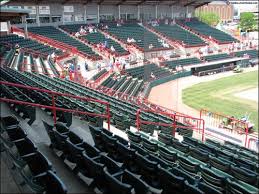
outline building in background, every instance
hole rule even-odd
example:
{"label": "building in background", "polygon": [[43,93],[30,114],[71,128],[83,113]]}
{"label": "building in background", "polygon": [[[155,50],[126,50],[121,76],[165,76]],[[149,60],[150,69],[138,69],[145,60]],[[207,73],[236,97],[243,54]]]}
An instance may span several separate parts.
{"label": "building in background", "polygon": [[229,0],[229,2],[233,5],[234,9],[234,13],[233,17],[235,20],[239,20],[240,18],[240,14],[244,12],[250,12],[254,13],[258,21],[258,0]]}
{"label": "building in background", "polygon": [[228,22],[233,20],[234,10],[234,8],[232,4],[227,3],[223,1],[214,1],[210,3],[196,9],[196,11],[206,12],[210,12],[215,13],[218,15],[219,15],[221,21],[224,22]]}

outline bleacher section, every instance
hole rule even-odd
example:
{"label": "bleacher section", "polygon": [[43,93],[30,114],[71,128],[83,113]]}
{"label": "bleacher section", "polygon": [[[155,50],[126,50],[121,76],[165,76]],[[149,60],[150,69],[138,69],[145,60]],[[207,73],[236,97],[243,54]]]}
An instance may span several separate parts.
{"label": "bleacher section", "polygon": [[123,25],[118,27],[115,25],[109,25],[109,27],[107,31],[113,35],[117,38],[122,40],[126,42],[128,38],[132,38],[137,42],[133,43],[135,44],[146,51],[152,49],[149,49],[149,45],[151,44],[153,45],[153,49],[162,49],[164,48],[160,42],[158,41],[159,37],[147,30],[143,27],[137,24],[123,24]]}
{"label": "bleacher section", "polygon": [[200,38],[198,36],[191,33],[186,30],[182,29],[182,28],[175,24],[176,25],[169,25],[161,24],[158,26],[153,27],[155,30],[172,39],[175,40],[182,42],[187,45],[190,46],[201,46],[205,45],[205,42]]}
{"label": "bleacher section", "polygon": [[[44,75],[39,75],[26,72],[22,73],[11,69],[1,69],[2,79],[12,82],[19,83],[31,86],[43,88],[53,91],[58,91],[64,93],[68,93],[76,95],[94,98],[106,101],[110,103],[112,118],[112,122],[120,129],[124,130],[130,127],[136,125],[136,111],[140,108],[133,103],[120,100],[114,97],[109,96],[103,93],[104,92],[99,92],[70,81],[58,79],[56,78],[54,79]],[[77,106],[80,110],[84,110],[88,112],[94,112],[98,113],[105,109],[103,107],[96,104],[90,104],[86,106],[79,101],[71,101],[70,99],[66,99],[66,106],[70,107],[70,103],[72,108]],[[172,120],[162,115],[158,117],[156,114],[150,113],[143,113],[143,118],[149,121],[153,121],[155,122],[160,120],[164,122],[172,122]],[[151,126],[148,130],[149,131],[155,130]],[[180,131],[185,129],[178,128]],[[99,111],[95,110],[96,107]],[[145,107],[144,103],[142,107]],[[169,130],[171,131],[171,127]]]}
{"label": "bleacher section", "polygon": [[8,50],[10,51],[6,50],[3,54],[3,56],[5,67],[9,67],[15,70],[22,71],[35,72],[33,73],[44,74],[53,77],[53,76],[58,77],[60,76],[60,72],[57,70],[56,65],[52,60],[53,59],[46,59],[39,56],[37,56],[37,57],[22,51],[19,52],[19,54],[15,54],[15,50],[13,49]]}
{"label": "bleacher section", "polygon": [[92,80],[96,81],[94,80],[96,80],[106,73],[107,73],[107,70],[105,69],[103,69],[100,71],[92,77]]}
{"label": "bleacher section", "polygon": [[231,58],[231,56],[227,54],[223,53],[225,54],[218,54],[205,56],[203,57],[205,61],[209,61],[207,62],[221,60]]}
{"label": "bleacher section", "polygon": [[68,25],[61,25],[58,27],[69,33],[75,33],[79,31],[81,27],[81,26],[85,26],[85,24],[72,24]]}
{"label": "bleacher section", "polygon": [[162,62],[162,65],[167,67],[171,69],[175,69],[177,65],[178,66],[181,65],[183,67],[188,65],[192,65],[202,63],[202,61],[197,58],[194,57],[194,58],[179,59],[177,60]]}
{"label": "bleacher section", "polygon": [[87,39],[86,40],[93,44],[96,44],[103,43],[103,45],[106,40],[107,42],[107,47],[110,49],[111,46],[113,46],[115,50],[118,54],[126,54],[128,53],[120,44],[109,38],[107,38],[102,34],[99,32],[95,32],[97,33],[90,33],[86,35],[80,37],[83,39]]}
{"label": "bleacher section", "polygon": [[[44,154],[39,151],[36,145],[32,140],[27,133],[25,128],[23,128],[21,123],[14,115],[10,115],[12,116],[1,117],[1,136],[0,140],[1,144],[1,157],[3,157],[3,151],[5,151],[5,155],[9,163],[9,165],[13,165],[11,169],[15,175],[16,180],[21,177],[23,183],[19,185],[23,188],[23,190],[29,193],[33,192],[38,193],[44,193],[48,194],[53,193],[58,193],[63,194],[67,193],[67,189],[61,179],[57,176],[52,164]],[[1,96],[3,91],[6,95],[7,94],[12,91],[7,87],[1,87]]]}
{"label": "bleacher section", "polygon": [[80,51],[88,56],[95,57],[101,57],[96,53],[91,49],[91,48],[79,41],[71,37],[59,30],[54,27],[50,26],[45,26],[43,27],[34,27],[28,28],[28,31],[33,33],[37,34],[53,39],[67,44],[77,48]]}
{"label": "bleacher section", "polygon": [[[91,146],[81,138],[66,127],[46,127],[51,141],[51,148],[63,152],[62,160],[66,160],[75,165],[76,173],[80,172],[85,177],[92,178],[96,187],[100,190],[104,190],[110,193],[131,193],[133,187],[136,193],[150,192],[157,193],[165,193],[170,194],[172,190],[176,193],[204,193],[208,194],[239,193],[258,193],[258,174],[259,170],[257,153],[247,149],[227,142],[223,146],[217,142],[207,139],[205,144],[197,140],[192,138],[192,133],[184,133],[179,128],[179,134],[184,135],[182,143],[171,136],[171,127],[163,127],[141,124],[141,131],[147,132],[152,135],[154,130],[158,130],[158,140],[143,132],[135,133],[127,130],[129,142],[122,138],[113,134],[107,130],[102,128],[102,119],[90,116],[82,118],[89,122],[89,127],[96,146]],[[22,73],[9,69],[1,69],[2,75],[1,79],[8,81],[76,95],[93,97],[110,102],[112,117],[112,123],[120,129],[129,129],[129,126],[133,126],[136,116],[137,106],[105,95],[72,82],[64,80],[50,78],[46,76],[29,73]],[[11,87],[5,86],[0,95],[15,99],[22,99],[28,102],[34,100],[38,103],[48,104],[51,103],[51,98],[47,95],[41,95],[34,91],[26,92],[17,88],[19,92],[13,93]],[[72,108],[76,107],[80,110],[91,112],[101,112],[105,110],[102,106],[89,102],[85,104],[79,101],[75,101],[68,98],[61,97],[58,106],[66,108]],[[152,113],[143,113],[141,119],[157,122],[172,122],[172,120],[164,116]],[[56,184],[60,187],[54,187],[53,191],[60,193],[65,189],[63,184]],[[25,146],[22,146],[25,151],[31,150]],[[54,188],[63,188],[59,192]],[[28,107],[20,110],[26,111]],[[31,183],[29,180],[27,184]]]}
{"label": "bleacher section", "polygon": [[230,43],[234,41],[236,42],[237,40],[230,35],[224,32],[210,26],[206,24],[195,19],[190,20],[192,21],[181,21],[183,24],[192,29],[200,34],[205,35],[208,37],[210,36],[216,40],[220,43]]}
{"label": "bleacher section", "polygon": [[239,57],[243,57],[245,53],[246,54],[249,55],[251,59],[255,59],[258,58],[258,50],[247,50],[243,51],[240,51],[232,53],[235,55],[233,56]]}
{"label": "bleacher section", "polygon": [[62,51],[46,45],[40,43],[34,40],[28,39],[26,39],[20,36],[12,34],[4,36],[0,36],[0,44],[5,44],[5,43],[13,45],[11,46],[15,46],[15,44],[17,44],[21,47],[19,48],[25,48],[30,49],[37,52],[41,54],[47,54],[45,55],[51,54],[54,52],[58,55],[62,54]]}
{"label": "bleacher section", "polygon": [[[179,183],[187,179],[189,183],[194,182],[199,183],[195,186],[201,189],[200,191],[195,193],[224,193],[227,191],[240,191],[240,193],[245,193],[256,192],[258,183],[258,157],[256,153],[228,142],[223,145],[217,142],[208,139],[205,144],[191,137],[184,136],[183,141],[181,142],[175,138],[167,134],[160,132],[158,136],[158,141],[142,133],[133,133],[129,131],[128,136],[131,148],[136,150],[140,154],[145,156],[146,160],[142,167],[144,169],[152,163],[156,163],[160,165],[160,168],[153,164],[153,172],[160,171],[156,176],[157,180],[162,179],[162,184],[169,185],[168,189],[168,193],[175,188],[172,183],[175,183],[180,187],[179,192],[185,191],[186,186]],[[194,193],[194,187],[193,190],[189,190],[190,193]],[[179,179],[179,177],[183,177],[183,179]],[[138,158],[138,153],[135,158]],[[166,178],[163,176],[167,175]]]}
{"label": "bleacher section", "polygon": [[[155,76],[156,78],[160,78],[165,77],[169,75],[170,75],[170,71],[168,69],[159,67],[157,65],[153,64],[148,64],[146,65],[145,65],[133,68],[127,69],[126,70],[127,73],[133,77],[135,77],[139,79],[144,79],[145,77],[150,78],[151,71]],[[147,74],[149,75],[144,75]]]}
{"label": "bleacher section", "polygon": [[113,73],[107,79],[103,81],[101,85],[98,89],[101,90],[106,91],[106,92],[110,90],[110,94],[114,96],[119,95],[128,94],[126,95],[131,96],[135,97],[142,91],[144,83],[143,82],[143,81],[136,78],[128,77],[124,75],[125,76],[118,76]]}

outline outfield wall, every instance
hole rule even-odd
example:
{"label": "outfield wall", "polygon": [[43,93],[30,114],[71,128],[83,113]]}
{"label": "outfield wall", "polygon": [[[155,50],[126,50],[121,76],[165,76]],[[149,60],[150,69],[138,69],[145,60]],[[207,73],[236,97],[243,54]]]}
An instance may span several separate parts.
{"label": "outfield wall", "polygon": [[179,73],[175,74],[159,79],[155,80],[149,83],[148,87],[145,92],[145,97],[148,97],[152,88],[170,81],[178,79],[184,77],[191,76],[192,74],[192,72],[190,71],[186,71]]}

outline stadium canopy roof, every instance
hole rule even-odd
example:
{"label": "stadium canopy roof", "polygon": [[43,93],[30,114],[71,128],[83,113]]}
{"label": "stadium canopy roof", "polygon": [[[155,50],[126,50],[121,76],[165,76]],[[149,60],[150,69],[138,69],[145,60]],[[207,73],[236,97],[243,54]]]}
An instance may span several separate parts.
{"label": "stadium canopy roof", "polygon": [[31,11],[26,9],[16,8],[12,8],[4,6],[2,6],[0,7],[1,11],[1,14],[0,21],[7,21],[13,18],[21,17],[24,16],[28,15]]}
{"label": "stadium canopy roof", "polygon": [[[207,4],[213,1],[214,0],[23,0],[23,3],[33,3],[37,4],[50,3],[56,3],[67,4],[80,3],[84,4],[95,3],[101,5],[167,5],[171,6],[176,5],[188,6],[191,5],[197,7]],[[21,1],[19,0],[10,0],[10,2],[14,3],[18,3]],[[221,1],[225,2],[228,0],[222,0]],[[219,0],[215,0],[218,1],[220,1]]]}

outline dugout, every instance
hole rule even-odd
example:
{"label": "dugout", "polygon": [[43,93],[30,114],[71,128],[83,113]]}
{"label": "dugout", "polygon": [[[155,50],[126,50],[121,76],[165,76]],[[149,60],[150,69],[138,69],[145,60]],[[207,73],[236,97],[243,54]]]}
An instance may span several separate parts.
{"label": "dugout", "polygon": [[228,59],[217,61],[208,62],[192,66],[190,69],[191,69],[191,73],[192,75],[201,76],[213,74],[232,70],[238,65],[241,67],[247,67],[249,64],[249,59],[247,58],[243,58],[235,57],[237,58]]}

